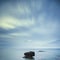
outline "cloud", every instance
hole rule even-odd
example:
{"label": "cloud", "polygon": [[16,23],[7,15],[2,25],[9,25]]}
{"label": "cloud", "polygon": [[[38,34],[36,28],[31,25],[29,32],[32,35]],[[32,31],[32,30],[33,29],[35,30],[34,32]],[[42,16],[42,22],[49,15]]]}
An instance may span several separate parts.
{"label": "cloud", "polygon": [[[56,26],[55,28],[56,25],[51,24],[50,26],[46,27],[47,26],[43,27],[45,26],[41,27],[41,25],[38,29],[38,27],[34,28],[32,28],[32,31],[37,33],[44,34],[48,34],[56,32]],[[48,23],[48,25],[49,25],[49,24]]]}
{"label": "cloud", "polygon": [[1,9],[2,7],[1,12],[2,14],[6,16],[7,15],[11,15],[16,17],[20,16],[18,17],[22,16],[26,16],[26,17],[31,15],[32,11],[31,13],[30,4],[29,6],[28,2],[24,2],[23,4],[23,2],[15,1],[13,3],[10,1],[8,2],[4,2],[6,3],[2,4]]}
{"label": "cloud", "polygon": [[[43,35],[56,33],[58,29],[58,25],[59,25],[57,20],[53,19],[52,17],[48,19],[47,16],[48,15],[44,13],[38,16],[36,26],[35,25],[32,29],[33,32],[43,34]],[[55,21],[54,22],[54,20],[55,20]]]}
{"label": "cloud", "polygon": [[[46,41],[51,40],[49,41],[53,40],[52,41],[56,39],[57,39],[57,35],[59,31],[58,32],[59,28],[59,24],[57,20],[58,19],[55,19],[51,17],[52,18],[46,18],[49,16],[45,13],[43,13],[36,18],[37,20],[35,26],[32,27],[31,30],[32,35],[34,40],[36,40],[40,39],[40,41],[43,40],[41,41]],[[35,37],[37,38],[34,38]]]}
{"label": "cloud", "polygon": [[1,24],[0,25],[1,28],[8,29],[13,29],[19,26],[22,27],[29,27],[33,25],[34,25],[35,22],[33,21],[35,20],[31,20],[27,18],[28,19],[17,19],[14,17],[9,17],[11,16],[7,17],[9,16],[5,17],[2,17],[0,20]]}
{"label": "cloud", "polygon": [[14,9],[13,10],[13,6],[11,11],[14,13],[25,14],[27,15],[28,13],[28,15],[31,14],[31,10],[27,4],[23,4],[23,5],[18,3]]}
{"label": "cloud", "polygon": [[32,35],[26,32],[19,32],[21,33],[17,32],[19,33],[14,33],[8,34],[15,37],[21,36],[25,37],[24,36],[28,37]]}
{"label": "cloud", "polygon": [[7,34],[0,34],[0,37],[5,38],[18,38],[21,37],[19,38],[23,37],[21,38],[25,37],[23,38],[27,37],[31,37],[32,35],[32,33],[27,32],[23,31],[25,32],[14,32]]}
{"label": "cloud", "polygon": [[42,10],[42,5],[43,7],[42,2],[42,0],[34,1],[34,0],[31,2],[31,6],[34,11],[37,11]]}

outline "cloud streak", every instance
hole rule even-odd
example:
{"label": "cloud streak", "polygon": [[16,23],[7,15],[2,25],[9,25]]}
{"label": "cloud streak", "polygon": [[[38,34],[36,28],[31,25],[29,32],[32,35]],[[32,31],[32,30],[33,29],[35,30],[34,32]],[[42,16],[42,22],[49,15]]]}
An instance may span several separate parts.
{"label": "cloud streak", "polygon": [[2,16],[1,21],[0,27],[6,29],[13,29],[20,26],[21,27],[29,27],[33,25],[34,25],[35,22],[33,20],[27,19],[21,19],[19,20],[13,17],[3,17]]}

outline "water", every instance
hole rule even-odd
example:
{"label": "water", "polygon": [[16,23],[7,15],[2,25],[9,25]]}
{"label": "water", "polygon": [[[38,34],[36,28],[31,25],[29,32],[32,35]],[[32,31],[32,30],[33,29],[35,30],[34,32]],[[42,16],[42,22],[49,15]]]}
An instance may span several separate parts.
{"label": "water", "polygon": [[[60,60],[60,49],[21,49],[11,48],[7,48],[5,49],[0,49],[0,60]],[[35,53],[34,59],[27,59],[23,58],[24,54],[24,52],[28,52],[29,51],[34,51]],[[39,52],[39,50],[42,50],[44,52]]]}

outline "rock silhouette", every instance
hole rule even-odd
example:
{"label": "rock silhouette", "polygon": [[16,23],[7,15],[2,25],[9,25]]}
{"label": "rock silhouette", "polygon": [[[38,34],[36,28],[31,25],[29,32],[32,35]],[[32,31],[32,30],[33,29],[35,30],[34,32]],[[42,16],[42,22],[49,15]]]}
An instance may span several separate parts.
{"label": "rock silhouette", "polygon": [[39,51],[37,52],[45,52],[41,50]]}
{"label": "rock silhouette", "polygon": [[24,58],[34,59],[33,58],[34,55],[35,57],[35,52],[31,51],[29,52],[25,52],[24,55],[25,55]]}

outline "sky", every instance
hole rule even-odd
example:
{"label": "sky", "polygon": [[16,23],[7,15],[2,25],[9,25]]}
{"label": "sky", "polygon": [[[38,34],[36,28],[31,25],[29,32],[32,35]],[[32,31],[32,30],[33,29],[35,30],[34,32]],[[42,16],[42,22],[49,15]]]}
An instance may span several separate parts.
{"label": "sky", "polygon": [[59,48],[60,44],[60,0],[0,0],[0,48]]}

